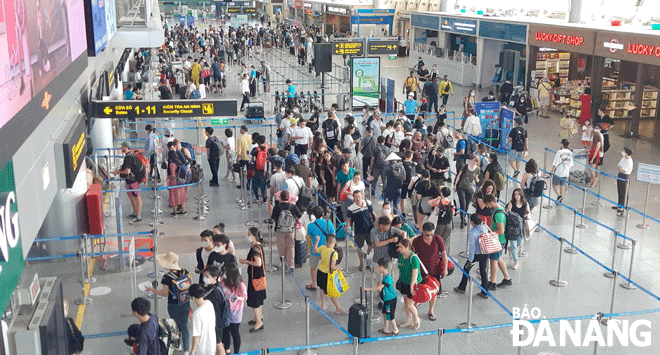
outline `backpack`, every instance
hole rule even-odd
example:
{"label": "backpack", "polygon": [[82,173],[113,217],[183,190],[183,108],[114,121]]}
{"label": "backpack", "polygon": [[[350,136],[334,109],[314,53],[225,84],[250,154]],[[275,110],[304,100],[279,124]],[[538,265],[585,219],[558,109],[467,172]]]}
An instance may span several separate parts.
{"label": "backpack", "polygon": [[516,129],[517,133],[515,136],[515,140],[512,145],[513,148],[513,144],[514,145],[518,147],[524,147],[524,141],[523,130],[521,127],[517,127],[520,129]]}
{"label": "backpack", "polygon": [[[322,126],[324,137],[327,140],[333,140],[337,139],[334,124],[333,125],[334,120],[330,120],[328,119],[323,122]],[[332,136],[329,136],[328,133],[331,133]],[[334,146],[329,148],[334,149]]]}
{"label": "backpack", "polygon": [[189,289],[192,283],[190,275],[185,269],[182,269],[183,272],[181,276],[177,277],[174,273],[170,272],[165,275],[173,279],[169,290],[173,297],[177,302],[177,304],[184,304],[189,302],[190,298]]}
{"label": "backpack", "polygon": [[505,235],[507,242],[511,240],[516,240],[523,235],[523,227],[524,223],[521,216],[515,212],[498,209],[495,213],[504,213],[506,217],[505,228]]}
{"label": "backpack", "polygon": [[[388,178],[388,183],[387,185],[393,186],[393,187],[398,189],[402,186],[406,176],[405,171],[405,169],[402,164],[397,164],[391,165],[391,174]],[[393,179],[390,183],[389,179],[391,178]]]}
{"label": "backpack", "polygon": [[502,191],[505,187],[505,178],[502,172],[498,171],[497,171],[492,178],[492,179],[495,184],[496,188],[498,191]]}
{"label": "backpack", "polygon": [[262,149],[258,147],[257,146],[256,165],[256,170],[260,171],[264,171],[265,169],[266,164],[268,156],[267,155],[266,149]]}
{"label": "backpack", "polygon": [[190,178],[191,177],[190,183],[196,183],[200,181],[203,175],[201,166],[198,164],[192,164],[190,168],[191,174]]}
{"label": "backpack", "polygon": [[376,165],[381,166],[385,166],[388,164],[386,160],[389,155],[388,150],[383,147],[378,147],[378,152],[376,156]]}
{"label": "backpack", "polygon": [[473,155],[477,151],[477,147],[475,142],[467,138],[466,143],[465,154],[464,156],[465,160],[472,159]]}
{"label": "backpack", "polygon": [[213,136],[210,138],[213,144],[210,150],[211,150],[209,155],[214,155],[220,157],[224,155],[225,151],[223,143],[217,137]]}
{"label": "backpack", "polygon": [[437,225],[442,224],[446,224],[452,219],[453,215],[453,207],[450,203],[446,204],[440,203],[438,206],[438,220],[436,224]]}
{"label": "backpack", "polygon": [[177,184],[180,185],[191,183],[192,179],[192,172],[189,165],[187,164],[182,164],[182,165],[178,167],[177,178]]}
{"label": "backpack", "polygon": [[189,96],[189,99],[201,99],[201,93],[197,89],[193,91],[192,91]]}
{"label": "backpack", "polygon": [[335,234],[337,238],[338,242],[340,240],[344,240],[346,237],[346,224],[345,222],[341,222],[336,229],[336,233]]}
{"label": "backpack", "polygon": [[[191,158],[192,162],[196,160],[195,156],[195,152],[191,143],[185,142],[181,142],[182,149],[185,148],[189,151]],[[187,158],[186,156],[186,160],[188,160]],[[185,157],[185,154],[184,155]]]}
{"label": "backpack", "polygon": [[[230,302],[227,298],[221,286],[219,285],[205,293],[205,299],[210,293],[217,289],[222,297],[222,305],[218,307],[221,308],[221,314],[222,314],[220,318],[216,317],[216,327],[224,328],[229,326],[230,322],[231,312],[230,306]],[[215,310],[217,315],[218,310]]]}
{"label": "backpack", "polygon": [[290,233],[294,232],[295,228],[296,220],[291,211],[287,209],[283,209],[279,214],[277,220],[277,227],[275,231],[285,233]]}
{"label": "backpack", "polygon": [[529,186],[530,186],[530,188],[532,197],[541,197],[545,189],[546,190],[547,189],[547,185],[545,181],[540,177],[537,175],[532,176]]}
{"label": "backpack", "polygon": [[160,354],[165,355],[171,354],[171,350],[181,347],[181,336],[180,332],[176,323],[173,319],[161,319],[158,323],[157,335],[157,339],[160,343]]}
{"label": "backpack", "polygon": [[139,152],[135,151],[135,174],[131,168],[131,172],[134,176],[136,181],[142,183],[146,183],[150,171],[151,171],[149,159],[147,158]]}

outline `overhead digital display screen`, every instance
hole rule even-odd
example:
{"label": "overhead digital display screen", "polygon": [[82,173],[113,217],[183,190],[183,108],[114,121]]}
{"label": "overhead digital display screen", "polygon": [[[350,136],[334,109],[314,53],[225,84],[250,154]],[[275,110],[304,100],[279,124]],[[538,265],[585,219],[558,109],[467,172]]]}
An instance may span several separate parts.
{"label": "overhead digital display screen", "polygon": [[87,31],[87,47],[89,56],[96,56],[102,51],[116,32],[116,17],[115,0],[84,0],[85,10],[85,16]]}

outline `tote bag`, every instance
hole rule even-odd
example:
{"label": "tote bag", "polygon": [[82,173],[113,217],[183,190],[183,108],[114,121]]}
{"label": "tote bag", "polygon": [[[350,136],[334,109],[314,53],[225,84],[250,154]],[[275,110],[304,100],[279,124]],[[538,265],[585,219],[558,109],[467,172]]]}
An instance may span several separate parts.
{"label": "tote bag", "polygon": [[418,259],[421,268],[424,272],[426,274],[423,278],[421,283],[414,286],[415,294],[412,298],[414,302],[419,303],[425,303],[436,297],[440,289],[440,285],[437,279],[430,275],[421,261],[417,255],[413,256]]}
{"label": "tote bag", "polygon": [[336,252],[333,251],[330,257],[329,267],[330,273],[328,274],[327,285],[327,293],[328,297],[335,298],[339,297],[343,294],[350,288],[343,274],[340,270],[332,270],[331,266],[332,257]]}
{"label": "tote bag", "polygon": [[495,232],[488,228],[488,232],[482,233],[479,237],[479,243],[480,249],[482,254],[490,254],[502,251],[502,246],[499,240],[499,235]]}

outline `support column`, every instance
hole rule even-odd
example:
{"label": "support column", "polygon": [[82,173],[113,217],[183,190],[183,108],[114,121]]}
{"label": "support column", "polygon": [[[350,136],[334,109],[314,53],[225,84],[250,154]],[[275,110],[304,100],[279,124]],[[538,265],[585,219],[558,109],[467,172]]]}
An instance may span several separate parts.
{"label": "support column", "polygon": [[571,23],[578,23],[582,22],[582,11],[583,1],[581,0],[571,0],[570,3],[569,13],[569,17],[568,22]]}
{"label": "support column", "polygon": [[635,82],[635,93],[634,91],[635,99],[633,105],[638,108],[631,110],[629,114],[632,115],[628,121],[629,122],[629,126],[626,132],[627,137],[639,137],[639,132],[640,118],[642,103],[643,93],[644,87],[643,74],[644,64],[640,63],[637,63]]}
{"label": "support column", "polygon": [[595,56],[593,57],[592,68],[591,73],[590,86],[592,90],[592,105],[591,112],[596,113],[599,107],[602,103],[602,81],[604,68],[605,58],[603,57]]}

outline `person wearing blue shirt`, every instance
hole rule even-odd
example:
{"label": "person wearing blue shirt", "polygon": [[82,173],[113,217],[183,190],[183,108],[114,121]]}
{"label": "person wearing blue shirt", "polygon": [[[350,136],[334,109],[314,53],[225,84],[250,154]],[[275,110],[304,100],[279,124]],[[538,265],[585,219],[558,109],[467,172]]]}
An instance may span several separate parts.
{"label": "person wearing blue shirt", "polygon": [[130,100],[134,99],[133,85],[131,84],[130,83],[127,87],[126,91],[124,93],[125,100]]}
{"label": "person wearing blue shirt", "polygon": [[459,129],[454,130],[454,140],[457,142],[455,151],[454,158],[456,162],[456,172],[459,172],[466,163],[466,156],[465,156],[467,145],[467,139],[465,134]]}
{"label": "person wearing blue shirt", "polygon": [[335,234],[335,229],[332,222],[322,218],[324,214],[323,208],[319,206],[316,206],[311,209],[311,215],[315,216],[316,220],[308,224],[307,229],[307,237],[312,239],[312,246],[309,250],[309,257],[310,273],[312,282],[305,287],[310,290],[316,290],[318,287],[316,277],[318,264],[321,258],[320,253],[313,253],[313,245],[318,235],[319,239],[318,246],[326,245],[326,235],[331,234]]}
{"label": "person wearing blue shirt", "polygon": [[415,118],[415,114],[419,105],[418,104],[416,100],[414,100],[414,96],[411,91],[408,95],[408,99],[404,102],[405,112],[406,116],[410,119],[411,123]]}
{"label": "person wearing blue shirt", "polygon": [[[470,216],[470,222],[472,227],[468,233],[469,256],[464,266],[465,272],[458,287],[455,287],[454,290],[459,293],[464,294],[467,286],[468,279],[466,275],[470,273],[471,268],[478,262],[479,264],[479,270],[483,289],[487,289],[488,283],[488,277],[486,271],[488,258],[488,254],[482,254],[480,249],[479,240],[479,236],[485,233],[489,232],[488,227],[483,222],[478,214],[475,213]],[[488,298],[488,295],[482,291],[477,294],[483,298]]]}
{"label": "person wearing blue shirt", "polygon": [[[364,291],[376,291],[380,293],[382,304],[382,310],[384,326],[379,332],[388,336],[391,335],[395,336],[399,334],[395,319],[395,315],[397,300],[397,296],[392,277],[389,272],[389,263],[387,259],[382,258],[377,261],[378,267],[378,272],[383,275],[381,283],[373,287],[367,288],[363,288]],[[392,332],[390,332],[389,328],[390,324],[392,327]]]}
{"label": "person wearing blue shirt", "polygon": [[294,103],[295,89],[295,88],[290,79],[286,79],[286,84],[288,85],[287,94],[288,102],[287,102],[289,110],[293,110]]}
{"label": "person wearing blue shirt", "polygon": [[256,81],[256,70],[254,66],[252,64],[251,69],[249,76],[249,80],[250,96],[255,98],[256,94],[256,86],[257,88]]}

